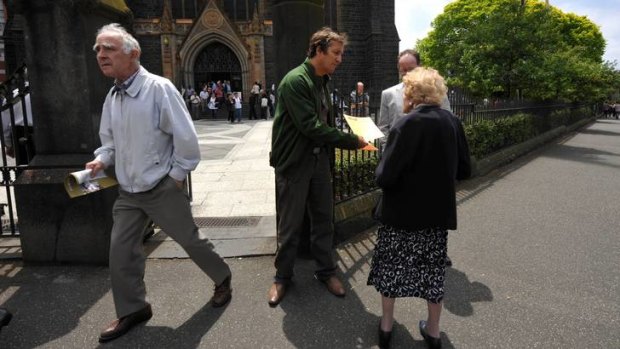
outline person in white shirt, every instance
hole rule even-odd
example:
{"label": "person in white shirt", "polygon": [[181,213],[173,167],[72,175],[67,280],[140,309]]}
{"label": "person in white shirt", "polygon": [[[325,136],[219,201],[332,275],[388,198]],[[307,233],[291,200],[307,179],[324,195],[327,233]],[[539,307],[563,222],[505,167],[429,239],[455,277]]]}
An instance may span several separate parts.
{"label": "person in white shirt", "polygon": [[94,47],[99,67],[104,75],[115,79],[115,86],[108,92],[103,106],[99,133],[102,145],[94,151],[95,159],[85,165],[94,175],[113,165],[120,188],[112,213],[114,220],[111,236],[109,261],[113,298],[118,319],[113,321],[99,336],[99,342],[107,342],[122,336],[137,324],[149,320],[152,316],[151,305],[145,301],[146,289],[144,281],[145,259],[142,243],[144,225],[151,220],[182,246],[194,262],[212,279],[216,286],[211,302],[213,307],[221,307],[232,298],[230,267],[214,250],[214,246],[205,236],[200,234],[192,216],[189,200],[184,189],[184,181],[190,171],[194,170],[200,161],[200,150],[196,132],[182,97],[168,79],[150,73],[139,64],[141,50],[137,40],[118,24],[112,23],[99,29]]}
{"label": "person in white shirt", "polygon": [[210,96],[210,92],[206,86],[200,91],[199,95],[201,104],[201,111],[206,111],[208,103],[208,100]]}
{"label": "person in white shirt", "polygon": [[235,116],[236,121],[241,124],[242,108],[242,100],[241,96],[239,92],[235,92],[234,95]]}
{"label": "person in white shirt", "polygon": [[[377,125],[386,137],[380,139],[381,150],[384,148],[387,137],[392,126],[398,119],[404,115],[403,106],[404,93],[402,81],[400,83],[382,91],[379,115],[379,120]],[[408,73],[420,65],[420,56],[418,52],[410,48],[399,53],[397,63],[399,74],[399,81]],[[447,95],[443,97],[441,108],[450,111],[450,104]]]}

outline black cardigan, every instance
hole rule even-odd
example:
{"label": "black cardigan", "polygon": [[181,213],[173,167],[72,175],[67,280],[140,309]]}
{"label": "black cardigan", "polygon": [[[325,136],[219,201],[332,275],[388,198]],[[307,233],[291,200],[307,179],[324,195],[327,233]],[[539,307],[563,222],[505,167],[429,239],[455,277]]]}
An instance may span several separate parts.
{"label": "black cardigan", "polygon": [[455,180],[468,178],[471,173],[469,150],[461,122],[451,113],[436,106],[423,106],[400,118],[391,129],[382,158],[376,170],[376,182],[383,190],[383,196],[375,211],[376,218],[384,224],[409,230],[418,230],[426,228],[456,229],[457,225],[456,211]]}

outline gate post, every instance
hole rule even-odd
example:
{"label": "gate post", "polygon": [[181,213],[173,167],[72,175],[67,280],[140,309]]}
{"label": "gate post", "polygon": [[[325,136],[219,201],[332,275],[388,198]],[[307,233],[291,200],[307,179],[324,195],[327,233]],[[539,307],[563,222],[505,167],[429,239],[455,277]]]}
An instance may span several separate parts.
{"label": "gate post", "polygon": [[131,23],[131,13],[123,1],[99,1],[77,0],[67,1],[31,0],[16,3],[14,11],[23,16],[26,58],[30,81],[35,145],[37,154],[29,165],[40,167],[24,170],[14,183],[24,262],[71,262],[107,265],[110,233],[112,224],[111,208],[118,191],[113,187],[81,198],[70,199],[64,190],[63,183],[64,177],[75,169],[83,169],[86,162],[93,159],[92,153],[100,144],[98,132],[102,104],[112,82],[101,74],[92,49],[98,28],[112,22]]}

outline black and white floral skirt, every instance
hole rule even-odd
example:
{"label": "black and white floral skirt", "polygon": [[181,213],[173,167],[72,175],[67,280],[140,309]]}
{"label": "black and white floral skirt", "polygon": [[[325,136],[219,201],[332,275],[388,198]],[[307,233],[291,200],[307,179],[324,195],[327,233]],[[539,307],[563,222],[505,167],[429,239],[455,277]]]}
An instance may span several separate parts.
{"label": "black and white floral skirt", "polygon": [[372,261],[371,268],[367,284],[372,285],[384,296],[389,298],[406,297],[417,297],[422,298],[432,303],[439,303],[444,297],[444,284],[447,250],[447,230],[432,228],[415,231],[397,229],[384,225],[379,227],[377,241]]}

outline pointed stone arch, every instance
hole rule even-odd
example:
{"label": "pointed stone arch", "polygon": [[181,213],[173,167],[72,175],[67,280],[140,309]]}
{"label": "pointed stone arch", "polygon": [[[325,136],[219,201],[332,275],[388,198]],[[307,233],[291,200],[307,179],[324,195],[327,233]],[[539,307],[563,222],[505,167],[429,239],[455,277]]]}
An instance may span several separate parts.
{"label": "pointed stone arch", "polygon": [[190,30],[179,52],[179,56],[182,70],[182,78],[183,82],[186,86],[193,85],[194,73],[194,68],[196,60],[202,51],[209,45],[213,43],[221,43],[228,47],[235,55],[239,61],[241,68],[242,81],[243,89],[242,90],[244,97],[251,88],[250,75],[250,67],[249,52],[242,40],[231,24],[229,20],[219,9],[214,1],[210,1],[203,10],[201,16],[197,18],[194,24]]}
{"label": "pointed stone arch", "polygon": [[244,47],[239,47],[240,45],[230,38],[217,32],[211,32],[204,35],[194,37],[192,42],[188,42],[187,52],[183,52],[184,47],[181,51],[180,55],[183,72],[183,80],[185,85],[193,85],[194,73],[194,67],[197,59],[201,52],[208,46],[214,43],[221,43],[228,47],[235,55],[239,61],[241,68],[243,91],[249,91],[251,86],[250,84],[249,65],[247,57],[247,52]]}

